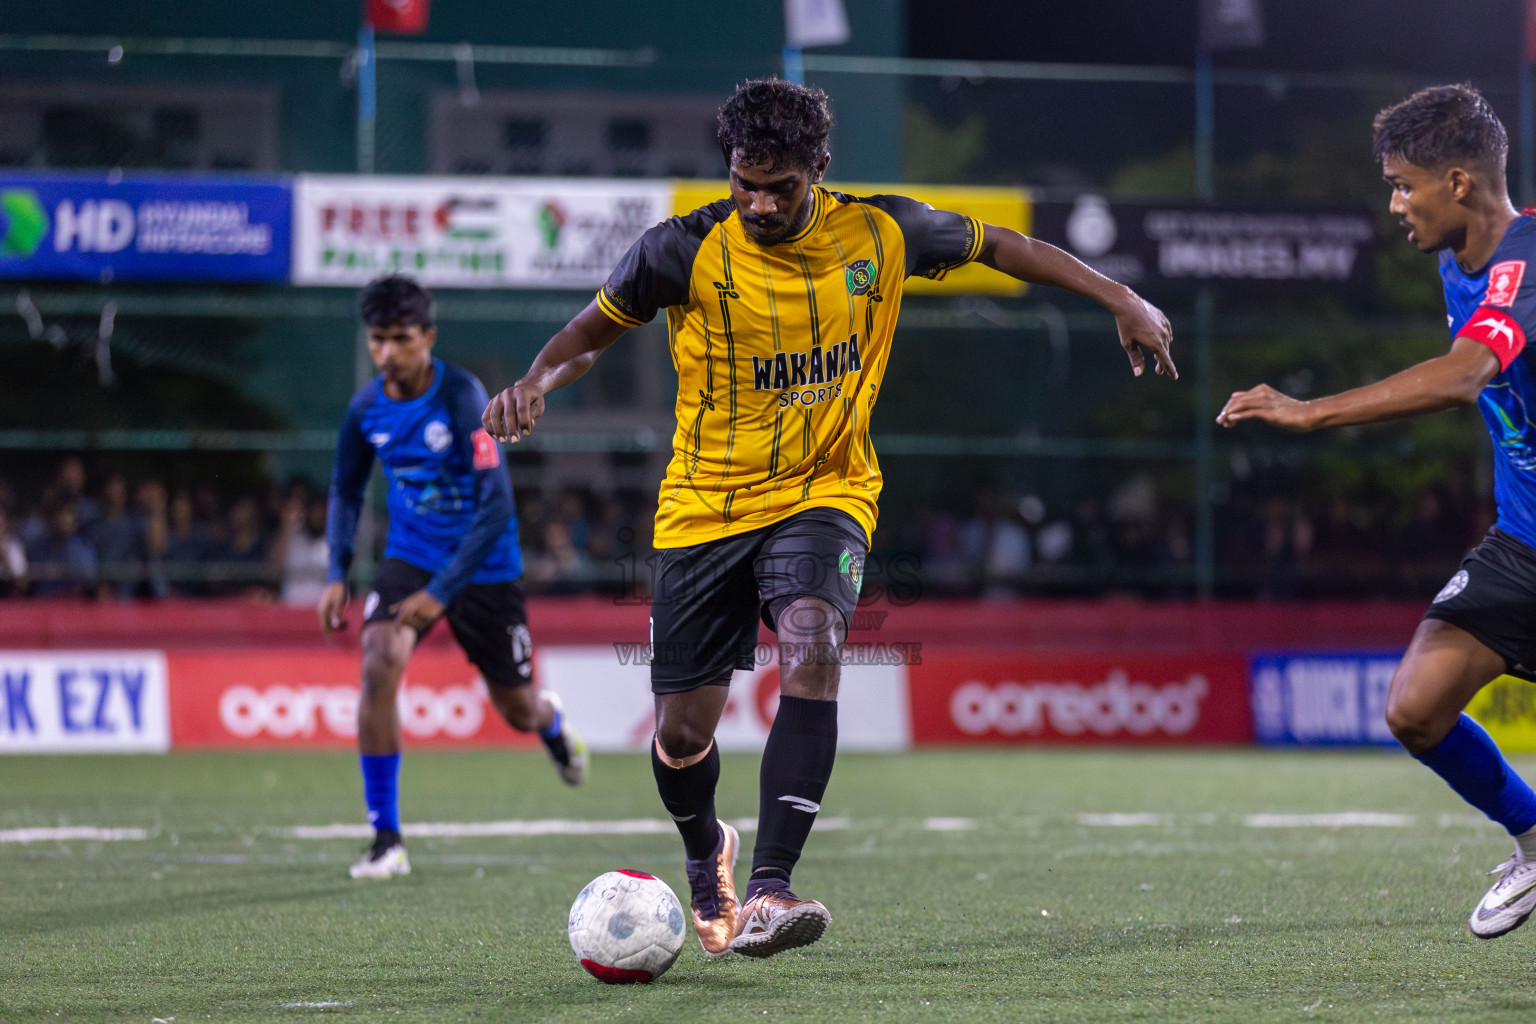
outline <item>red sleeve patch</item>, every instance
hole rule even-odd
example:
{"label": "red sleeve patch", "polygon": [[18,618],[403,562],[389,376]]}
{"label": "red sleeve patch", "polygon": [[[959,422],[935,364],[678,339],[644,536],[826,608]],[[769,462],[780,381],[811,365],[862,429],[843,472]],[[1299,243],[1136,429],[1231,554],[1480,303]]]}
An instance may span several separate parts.
{"label": "red sleeve patch", "polygon": [[1501,372],[1506,369],[1523,350],[1526,344],[1526,336],[1518,321],[1506,313],[1485,306],[1478,308],[1459,333],[1457,337],[1465,337],[1483,344],[1493,351],[1500,363]]}
{"label": "red sleeve patch", "polygon": [[500,465],[500,448],[498,444],[485,429],[479,429],[472,434],[474,452],[472,465],[474,470],[484,470],[493,469]]}
{"label": "red sleeve patch", "polygon": [[1516,299],[1522,282],[1526,264],[1524,260],[1513,260],[1499,263],[1490,268],[1488,285],[1483,303],[1490,306],[1511,307]]}

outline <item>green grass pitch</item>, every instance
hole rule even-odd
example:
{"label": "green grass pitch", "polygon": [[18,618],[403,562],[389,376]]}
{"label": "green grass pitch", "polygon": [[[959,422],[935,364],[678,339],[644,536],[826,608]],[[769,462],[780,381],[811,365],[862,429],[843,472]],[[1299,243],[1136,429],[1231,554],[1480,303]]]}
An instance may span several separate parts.
{"label": "green grass pitch", "polygon": [[[247,1021],[974,1021],[1527,1021],[1536,1010],[1536,926],[1488,943],[1471,938],[1464,920],[1511,844],[1403,754],[1234,751],[939,751],[897,756],[842,756],[822,816],[846,818],[846,827],[814,833],[795,888],[828,904],[834,923],[822,943],[765,961],[706,961],[692,937],[675,969],[651,986],[604,987],[578,969],[564,934],[565,911],[582,884],[605,869],[628,866],[659,873],[687,900],[679,843],[671,834],[412,839],[410,877],[362,884],[345,877],[360,841],[294,839],[284,828],[361,820],[355,757],[339,754],[176,754],[164,757],[13,757],[0,760],[0,830],[59,825],[147,828],[143,840],[0,843],[0,1020]],[[534,753],[407,752],[402,809],[407,822],[662,818],[644,756],[596,756],[589,786],[568,792]],[[755,814],[756,760],[726,756],[720,806],[727,818]],[[1256,827],[1250,815],[1343,812],[1406,816],[1373,825]]]}

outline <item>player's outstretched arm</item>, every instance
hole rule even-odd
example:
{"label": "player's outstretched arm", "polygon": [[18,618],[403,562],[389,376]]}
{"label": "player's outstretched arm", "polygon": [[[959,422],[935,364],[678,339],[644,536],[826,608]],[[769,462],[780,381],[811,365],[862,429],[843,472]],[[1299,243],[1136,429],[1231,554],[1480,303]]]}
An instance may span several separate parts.
{"label": "player's outstretched arm", "polygon": [[1482,390],[1501,370],[1498,357],[1483,343],[1459,336],[1448,353],[1416,365],[1373,384],[1316,400],[1302,401],[1288,397],[1266,384],[1232,394],[1217,418],[1217,423],[1227,427],[1254,419],[1292,432],[1306,432],[1321,428],[1365,424],[1411,416],[1474,403]]}
{"label": "player's outstretched arm", "polygon": [[1126,351],[1134,373],[1141,376],[1145,363],[1143,348],[1153,355],[1156,372],[1177,380],[1178,373],[1170,354],[1171,329],[1167,316],[1128,287],[1100,274],[1060,249],[1007,228],[986,224],[981,248],[976,261],[1022,281],[1057,287],[1076,292],[1096,301],[1115,316],[1121,347]]}
{"label": "player's outstretched arm", "polygon": [[589,369],[599,354],[629,329],[610,318],[595,300],[547,342],[526,374],[513,385],[492,398],[482,415],[482,426],[498,441],[514,443],[531,431],[537,418],[543,414],[545,406],[544,395],[577,380]]}
{"label": "player's outstretched arm", "polygon": [[328,637],[332,631],[346,628],[347,622],[342,616],[348,601],[346,578],[353,556],[356,531],[362,508],[364,491],[374,459],[374,450],[362,436],[360,395],[349,404],[347,413],[339,430],[327,511],[328,581],[316,608],[322,633]]}

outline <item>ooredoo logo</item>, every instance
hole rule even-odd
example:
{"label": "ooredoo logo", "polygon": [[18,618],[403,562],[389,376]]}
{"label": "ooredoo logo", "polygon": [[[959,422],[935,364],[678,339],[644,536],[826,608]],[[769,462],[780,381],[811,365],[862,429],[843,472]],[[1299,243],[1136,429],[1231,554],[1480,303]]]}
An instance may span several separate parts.
{"label": "ooredoo logo", "polygon": [[1004,736],[1043,733],[1047,727],[1063,737],[1089,733],[1107,737],[1122,732],[1144,737],[1159,732],[1175,737],[1189,733],[1199,722],[1200,704],[1210,691],[1204,675],[1191,673],[1185,680],[1157,686],[1143,682],[1132,682],[1125,671],[1113,668],[1102,682],[1087,686],[1073,682],[1002,682],[992,685],[978,681],[965,682],[952,693],[949,708],[952,721],[960,731],[979,737],[993,731]]}
{"label": "ooredoo logo", "polygon": [[[264,736],[276,739],[310,738],[325,732],[339,738],[356,737],[359,689],[345,686],[296,686],[276,685],[260,689],[239,684],[223,692],[218,707],[220,723],[232,735],[246,740]],[[452,686],[439,690],[418,686],[402,686],[397,699],[402,731],[420,740],[438,737],[463,738],[476,735],[485,719],[485,695],[478,687]]]}

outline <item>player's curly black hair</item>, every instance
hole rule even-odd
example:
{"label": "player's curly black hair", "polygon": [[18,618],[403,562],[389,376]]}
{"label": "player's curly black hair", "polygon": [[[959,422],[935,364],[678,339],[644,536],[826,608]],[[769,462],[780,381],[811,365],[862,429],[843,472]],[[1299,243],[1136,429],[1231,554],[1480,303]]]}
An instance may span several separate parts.
{"label": "player's curly black hair", "polygon": [[1438,171],[1457,163],[1469,163],[1487,170],[1503,172],[1508,149],[1508,138],[1505,128],[1485,98],[1469,84],[1456,84],[1422,89],[1395,105],[1381,111],[1374,120],[1373,153],[1378,160],[1388,156],[1397,157],[1417,166]]}
{"label": "player's curly black hair", "polygon": [[371,327],[400,326],[417,326],[428,328],[434,325],[434,304],[430,292],[407,275],[391,274],[371,281],[363,290],[360,299],[360,311],[363,322]]}
{"label": "player's curly black hair", "polygon": [[761,79],[743,83],[717,113],[717,138],[728,166],[734,154],[752,164],[766,163],[776,168],[781,164],[813,170],[828,153],[832,119],[823,90],[774,79]]}

